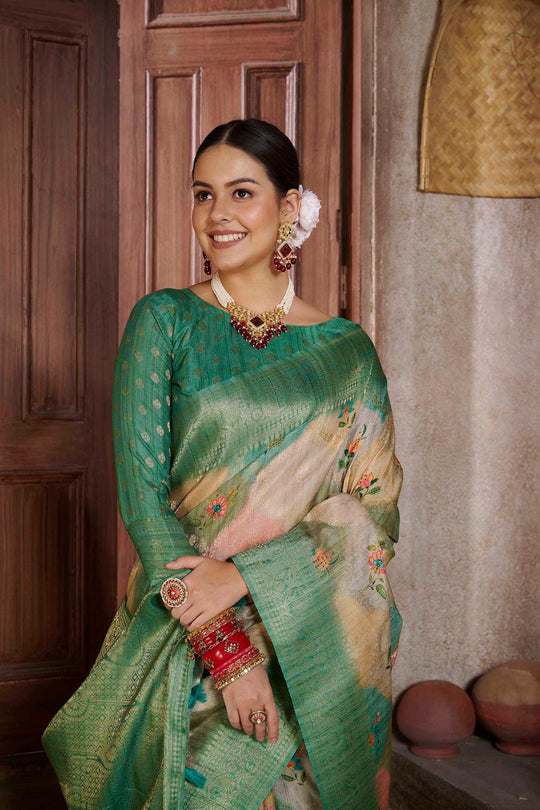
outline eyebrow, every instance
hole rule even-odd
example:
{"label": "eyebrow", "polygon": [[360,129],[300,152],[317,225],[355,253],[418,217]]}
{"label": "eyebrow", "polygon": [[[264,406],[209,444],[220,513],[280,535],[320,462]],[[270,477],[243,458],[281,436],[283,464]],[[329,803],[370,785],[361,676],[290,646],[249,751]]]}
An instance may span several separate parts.
{"label": "eyebrow", "polygon": [[[260,184],[252,178],[246,177],[242,177],[224,184],[226,188],[230,187],[238,184],[247,182],[255,184]],[[211,184],[206,183],[201,181],[195,180],[192,184],[192,188],[196,186],[202,186],[206,188],[212,188]]]}

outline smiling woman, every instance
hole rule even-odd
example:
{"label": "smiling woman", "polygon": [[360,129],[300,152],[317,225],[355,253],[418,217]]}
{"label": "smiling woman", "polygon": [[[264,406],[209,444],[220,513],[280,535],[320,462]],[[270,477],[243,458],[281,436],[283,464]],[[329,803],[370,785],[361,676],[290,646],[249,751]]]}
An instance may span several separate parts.
{"label": "smiling woman", "polygon": [[401,625],[386,572],[398,535],[397,501],[403,474],[394,453],[393,423],[384,377],[374,347],[360,326],[341,318],[331,318],[297,298],[288,275],[296,250],[318,221],[318,199],[302,190],[296,151],[285,135],[265,121],[235,120],[215,129],[200,146],[193,166],[193,228],[214,273],[212,280],[184,289],[164,289],[146,296],[132,309],[115,365],[113,418],[120,513],[139,555],[123,601],[89,677],[52,721],[42,738],[71,810],[114,808],[269,810],[374,810],[388,807],[390,747],[391,676]]}
{"label": "smiling woman", "polygon": [[242,289],[248,308],[265,310],[281,299],[287,286],[286,280],[271,272],[271,257],[276,245],[276,238],[280,224],[293,222],[297,219],[300,205],[300,194],[297,187],[288,189],[283,194],[275,187],[262,163],[243,150],[227,143],[218,143],[199,152],[194,164],[193,187],[194,199],[192,223],[199,242],[205,254],[218,269],[232,295],[238,289]]}

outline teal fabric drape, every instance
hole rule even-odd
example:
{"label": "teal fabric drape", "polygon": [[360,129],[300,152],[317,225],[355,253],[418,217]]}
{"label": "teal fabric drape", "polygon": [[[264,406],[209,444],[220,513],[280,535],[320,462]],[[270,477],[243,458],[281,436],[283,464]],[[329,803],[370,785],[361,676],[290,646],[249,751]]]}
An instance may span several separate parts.
{"label": "teal fabric drape", "polygon": [[[139,555],[128,588],[91,672],[78,690],[54,717],[43,736],[44,747],[55,768],[70,810],[214,808],[256,810],[273,790],[302,740],[311,761],[322,806],[337,810],[386,807],[389,786],[391,670],[402,624],[385,571],[398,537],[399,517],[396,504],[403,476],[394,452],[393,422],[383,373],[371,341],[359,326],[338,317],[316,326],[293,327],[258,352],[230,328],[227,314],[188,291],[167,289],[146,296],[133,308],[119,349],[114,376],[113,421],[120,513]],[[280,714],[280,738],[277,744],[260,743],[229,726],[222,700],[187,655],[184,630],[162,605],[158,589],[170,573],[163,565],[180,555],[194,553],[234,560],[247,582],[257,619],[249,633],[267,654],[267,668]],[[197,701],[202,694],[206,703],[198,715]]]}

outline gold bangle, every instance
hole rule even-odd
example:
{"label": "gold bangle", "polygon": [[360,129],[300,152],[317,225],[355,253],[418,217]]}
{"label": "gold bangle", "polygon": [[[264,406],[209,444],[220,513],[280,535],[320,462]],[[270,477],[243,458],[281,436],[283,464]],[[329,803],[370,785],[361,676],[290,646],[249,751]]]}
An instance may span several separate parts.
{"label": "gold bangle", "polygon": [[235,672],[223,678],[215,680],[214,685],[216,689],[221,690],[226,686],[229,685],[260,664],[264,663],[266,657],[262,652],[258,652],[251,662]]}
{"label": "gold bangle", "polygon": [[213,631],[223,624],[229,621],[238,621],[234,609],[231,607],[209,620],[204,624],[192,631],[187,638],[190,640],[196,638],[200,635],[205,633],[205,631]]}

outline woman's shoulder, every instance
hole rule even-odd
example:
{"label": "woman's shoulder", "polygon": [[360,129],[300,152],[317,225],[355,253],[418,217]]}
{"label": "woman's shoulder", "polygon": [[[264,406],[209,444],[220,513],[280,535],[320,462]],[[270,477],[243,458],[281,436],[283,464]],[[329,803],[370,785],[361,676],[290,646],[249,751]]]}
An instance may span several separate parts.
{"label": "woman's shoulder", "polygon": [[[379,360],[375,346],[370,336],[359,323],[340,316],[331,316],[302,300],[296,297],[288,314],[288,319],[291,324],[306,326],[312,326],[321,325],[322,329],[321,334],[326,337],[326,344],[331,346],[332,350],[348,357],[350,362],[354,363],[363,375],[372,373],[379,377],[381,373]],[[333,338],[330,342],[329,338]]]}
{"label": "woman's shoulder", "polygon": [[132,318],[144,313],[151,313],[157,320],[169,320],[184,312],[190,308],[191,300],[189,293],[189,288],[163,288],[148,293],[139,299],[133,307],[130,316]]}
{"label": "woman's shoulder", "polygon": [[190,288],[162,288],[148,293],[142,297],[136,302],[135,307],[146,309],[150,308],[157,309],[163,309],[164,312],[166,308],[175,307],[182,304],[189,299],[185,292]]}
{"label": "woman's shoulder", "polygon": [[136,333],[141,341],[150,340],[152,335],[159,332],[174,344],[180,340],[185,340],[186,333],[195,319],[194,305],[191,297],[187,289],[163,288],[151,292],[140,298],[133,307],[128,318],[125,329],[127,335],[130,336]]}
{"label": "woman's shoulder", "polygon": [[348,356],[351,362],[355,363],[357,367],[363,374],[381,376],[382,371],[378,354],[373,340],[360,323],[343,317],[336,317],[328,326],[333,328],[329,330],[334,334],[334,325],[339,339],[335,347],[337,351]]}

